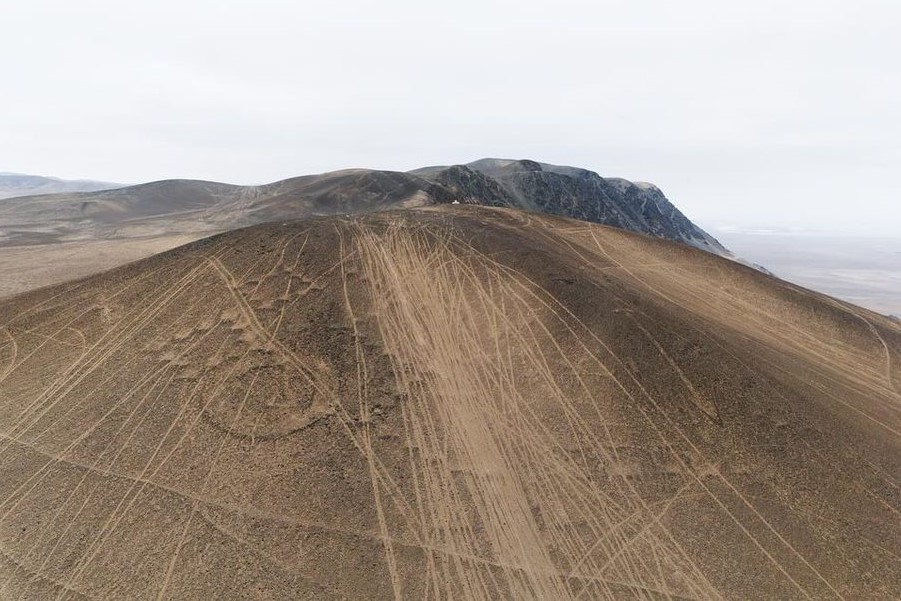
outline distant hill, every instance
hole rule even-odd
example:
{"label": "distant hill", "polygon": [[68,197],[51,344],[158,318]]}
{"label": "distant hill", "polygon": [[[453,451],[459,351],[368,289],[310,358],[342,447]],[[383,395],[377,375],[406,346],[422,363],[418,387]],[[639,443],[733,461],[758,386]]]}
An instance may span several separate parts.
{"label": "distant hill", "polygon": [[89,192],[121,187],[123,184],[88,180],[66,180],[57,178],[4,172],[0,172],[0,199],[29,195],[62,193],[69,192]]}
{"label": "distant hill", "polygon": [[449,203],[473,204],[513,208],[581,219],[685,243],[718,254],[728,254],[725,248],[681,213],[656,186],[619,179],[606,179],[586,169],[551,165],[528,160],[483,159],[466,165],[424,168],[405,173],[359,169],[299,177],[260,186],[241,186],[193,180],[166,180],[112,190],[22,197],[0,203],[0,243],[28,244],[57,241],[203,232],[211,233],[259,223],[322,215],[357,213]]}

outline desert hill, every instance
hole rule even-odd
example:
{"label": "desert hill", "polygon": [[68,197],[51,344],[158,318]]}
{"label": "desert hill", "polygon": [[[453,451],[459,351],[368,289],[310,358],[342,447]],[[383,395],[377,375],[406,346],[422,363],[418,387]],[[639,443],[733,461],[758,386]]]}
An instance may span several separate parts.
{"label": "desert hill", "polygon": [[195,180],[166,180],[111,190],[20,197],[0,202],[0,225],[5,244],[136,237],[155,233],[209,233],[278,220],[460,202],[521,209],[576,218],[679,241],[721,254],[726,251],[718,242],[683,216],[655,186],[618,179],[605,179],[591,171],[524,160],[483,159],[466,165],[423,168],[410,173],[356,169],[299,177],[260,186],[242,186]]}
{"label": "desert hill", "polygon": [[58,178],[30,175],[16,173],[2,172],[0,176],[0,199],[30,195],[53,194],[71,192],[89,192],[121,187],[121,184],[89,180],[66,180]]}
{"label": "desert hill", "polygon": [[805,290],[687,245],[567,219],[506,209],[446,205],[267,224],[225,233],[86,279],[19,295],[0,304],[0,596],[12,598],[259,598],[827,599],[901,599],[901,326],[886,318]]}

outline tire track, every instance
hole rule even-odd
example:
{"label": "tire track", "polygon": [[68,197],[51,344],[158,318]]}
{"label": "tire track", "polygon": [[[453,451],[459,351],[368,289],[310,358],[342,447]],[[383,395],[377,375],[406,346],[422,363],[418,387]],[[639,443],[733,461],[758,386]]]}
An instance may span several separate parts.
{"label": "tire track", "polygon": [[[590,574],[598,575],[588,546],[573,545],[578,538],[569,528],[573,503],[583,508],[576,513],[593,525],[597,546],[607,548],[608,557],[627,546],[609,526],[625,518],[590,486],[578,493],[581,468],[551,447],[539,421],[533,421],[512,369],[507,370],[508,356],[499,364],[489,349],[517,347],[515,343],[490,342],[484,355],[483,332],[492,331],[517,336],[520,330],[510,325],[528,320],[513,318],[518,311],[531,312],[528,304],[520,301],[500,271],[488,278],[489,286],[475,285],[468,266],[452,252],[437,261],[435,255],[448,251],[450,239],[424,240],[424,236],[405,236],[391,228],[382,236],[361,229],[356,239],[376,298],[381,302],[376,312],[386,342],[401,366],[395,373],[413,368],[429,386],[410,390],[410,382],[401,377],[398,385],[409,390],[405,418],[410,446],[429,459],[411,455],[411,470],[416,476],[420,522],[440,531],[449,523],[466,520],[447,491],[456,487],[447,462],[464,461],[468,495],[474,499],[498,563],[520,566],[518,570],[504,570],[504,587],[488,590],[499,585],[477,572],[477,580],[463,580],[468,596],[476,598],[507,594],[519,597],[567,598],[573,595],[565,573],[552,562],[546,548],[548,534],[558,552],[586,565]],[[688,558],[666,538],[642,535],[653,550],[650,561],[628,551],[612,559],[616,571],[625,575],[624,581],[657,582],[660,590],[667,590],[666,574]],[[452,550],[469,549],[477,554],[478,539],[458,536],[453,529],[442,536]],[[719,597],[699,573],[692,574],[687,585],[699,599]],[[555,381],[544,358],[536,355],[529,360],[544,376],[546,386]],[[540,499],[545,527],[538,528],[533,508],[518,504],[525,499]],[[547,333],[530,332],[522,348],[543,349]],[[577,417],[565,395],[559,389],[553,394],[571,420]],[[486,314],[495,326],[486,328],[474,321]],[[602,532],[613,532],[613,545],[606,547]],[[514,472],[530,473],[530,483],[521,482]],[[517,312],[507,317],[510,307],[502,305],[513,300]],[[441,416],[438,424],[428,422],[429,414]],[[461,349],[475,355],[471,358],[458,356]],[[635,595],[650,598],[648,590]],[[636,498],[633,509],[644,505]],[[615,598],[610,589],[602,596]],[[562,347],[551,345],[564,357]],[[513,464],[526,464],[514,470]]]}

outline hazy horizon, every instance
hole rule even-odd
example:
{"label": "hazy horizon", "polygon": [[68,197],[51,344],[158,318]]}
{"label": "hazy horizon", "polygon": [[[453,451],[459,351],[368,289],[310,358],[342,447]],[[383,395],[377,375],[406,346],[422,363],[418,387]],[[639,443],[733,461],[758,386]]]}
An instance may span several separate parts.
{"label": "hazy horizon", "polygon": [[896,167],[899,157],[901,82],[896,65],[901,43],[894,34],[901,8],[888,2],[760,2],[725,5],[708,0],[668,5],[646,1],[630,3],[555,3],[458,2],[451,8],[397,0],[380,4],[264,1],[248,5],[224,2],[121,4],[100,0],[74,4],[54,0],[5,6],[0,50],[6,58],[4,92],[0,97],[0,170],[131,183],[183,177],[252,184],[349,167],[407,170],[426,165],[465,162],[487,156],[526,158],[585,167],[604,175],[654,182],[693,220],[715,225],[799,227],[859,232],[891,232],[901,224]]}

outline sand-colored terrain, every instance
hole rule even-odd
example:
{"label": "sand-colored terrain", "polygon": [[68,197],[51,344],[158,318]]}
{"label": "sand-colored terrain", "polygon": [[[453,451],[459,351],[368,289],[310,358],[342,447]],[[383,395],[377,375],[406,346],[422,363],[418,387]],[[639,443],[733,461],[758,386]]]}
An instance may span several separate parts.
{"label": "sand-colored terrain", "polygon": [[200,233],[190,234],[161,235],[135,238],[89,240],[18,246],[0,246],[0,299],[45,286],[56,284],[91,275],[174,248],[203,237]]}
{"label": "sand-colored terrain", "polygon": [[875,314],[806,290],[687,246],[582,222],[500,209],[448,206],[262,225],[215,236],[99,275],[0,301],[0,598],[294,599],[901,599],[901,325]]}

